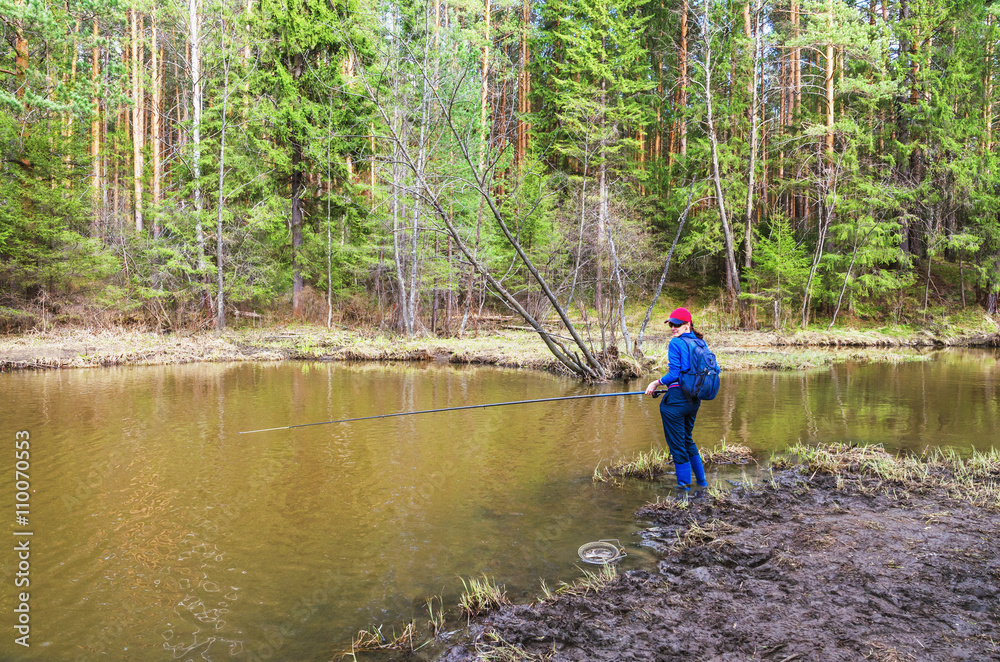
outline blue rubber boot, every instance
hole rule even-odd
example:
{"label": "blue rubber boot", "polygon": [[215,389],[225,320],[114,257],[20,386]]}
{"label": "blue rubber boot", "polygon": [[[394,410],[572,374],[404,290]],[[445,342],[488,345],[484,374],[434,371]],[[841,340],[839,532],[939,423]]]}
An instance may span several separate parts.
{"label": "blue rubber boot", "polygon": [[695,453],[690,458],[690,464],[695,478],[699,487],[707,487],[708,483],[706,478],[702,460],[699,454]]}
{"label": "blue rubber boot", "polygon": [[678,488],[686,491],[690,489],[691,479],[692,479],[691,470],[691,462],[680,464],[674,465],[678,484]]}

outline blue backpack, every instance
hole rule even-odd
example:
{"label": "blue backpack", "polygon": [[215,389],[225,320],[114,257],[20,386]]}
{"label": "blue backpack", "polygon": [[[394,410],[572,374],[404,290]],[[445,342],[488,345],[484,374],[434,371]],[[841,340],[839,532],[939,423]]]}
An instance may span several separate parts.
{"label": "blue backpack", "polygon": [[689,369],[681,371],[679,382],[681,389],[688,397],[703,400],[711,400],[715,398],[720,386],[720,370],[715,356],[704,340],[684,338],[689,350]]}

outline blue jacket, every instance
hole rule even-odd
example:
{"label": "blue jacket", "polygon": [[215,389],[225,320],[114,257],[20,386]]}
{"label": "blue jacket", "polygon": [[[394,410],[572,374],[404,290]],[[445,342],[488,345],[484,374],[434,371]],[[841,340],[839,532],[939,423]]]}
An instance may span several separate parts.
{"label": "blue jacket", "polygon": [[682,371],[690,369],[690,347],[685,338],[696,340],[697,336],[693,333],[689,332],[671,339],[668,348],[668,364],[669,368],[668,373],[663,376],[659,379],[660,384],[670,387],[677,386]]}

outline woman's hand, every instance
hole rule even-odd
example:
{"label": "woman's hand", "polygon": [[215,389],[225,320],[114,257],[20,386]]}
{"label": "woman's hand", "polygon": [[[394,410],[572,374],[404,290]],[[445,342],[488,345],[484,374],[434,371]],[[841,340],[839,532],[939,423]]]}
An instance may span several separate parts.
{"label": "woman's hand", "polygon": [[661,387],[659,380],[655,380],[648,385],[645,391],[645,395],[653,395],[654,391]]}

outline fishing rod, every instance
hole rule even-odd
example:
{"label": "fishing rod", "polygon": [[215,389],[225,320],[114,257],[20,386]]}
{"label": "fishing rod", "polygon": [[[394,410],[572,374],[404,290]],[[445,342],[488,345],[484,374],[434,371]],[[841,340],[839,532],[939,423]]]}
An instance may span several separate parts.
{"label": "fishing rod", "polygon": [[[471,405],[427,410],[394,413],[352,418],[310,423],[276,427],[272,428],[238,432],[238,434],[248,434],[339,423],[351,422],[413,415],[494,407],[580,399],[637,395],[644,395],[646,391],[638,391],[634,392],[625,392],[590,394],[493,403]],[[657,390],[651,395],[655,398],[667,391]]]}

